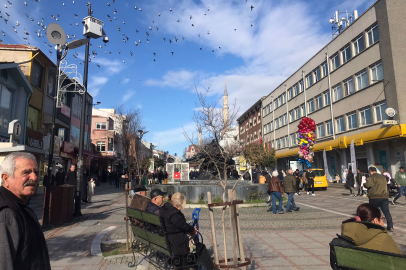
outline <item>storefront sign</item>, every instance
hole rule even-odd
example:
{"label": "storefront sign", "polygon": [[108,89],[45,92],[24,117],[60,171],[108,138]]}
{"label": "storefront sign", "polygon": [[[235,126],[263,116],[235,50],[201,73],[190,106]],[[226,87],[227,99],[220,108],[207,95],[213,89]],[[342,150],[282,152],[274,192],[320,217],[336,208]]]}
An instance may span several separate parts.
{"label": "storefront sign", "polygon": [[69,142],[63,141],[62,148],[62,152],[70,154],[74,153],[74,144],[73,144]]}
{"label": "storefront sign", "polygon": [[61,157],[71,159],[73,158],[73,155],[63,152],[61,152],[60,155]]}
{"label": "storefront sign", "polygon": [[62,104],[61,111],[62,114],[70,118],[71,110],[69,107],[64,104]]}
{"label": "storefront sign", "polygon": [[36,148],[42,149],[43,147],[43,141],[41,140],[36,139],[28,137],[27,138],[27,145],[31,147]]}
{"label": "storefront sign", "polygon": [[60,154],[60,149],[61,139],[59,137],[55,136],[54,139],[54,148],[53,155],[55,156],[59,156]]}
{"label": "storefront sign", "polygon": [[107,156],[114,156],[114,151],[107,151],[105,152]]}
{"label": "storefront sign", "polygon": [[242,156],[240,156],[239,159],[239,167],[241,168],[239,168],[241,171],[246,170],[246,161],[244,157]]}

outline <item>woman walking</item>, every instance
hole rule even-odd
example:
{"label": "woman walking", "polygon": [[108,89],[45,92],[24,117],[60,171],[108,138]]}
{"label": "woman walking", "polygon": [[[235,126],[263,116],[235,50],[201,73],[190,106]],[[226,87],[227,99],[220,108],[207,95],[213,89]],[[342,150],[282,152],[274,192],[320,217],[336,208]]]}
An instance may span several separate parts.
{"label": "woman walking", "polygon": [[346,183],[348,186],[350,190],[350,196],[354,197],[355,196],[354,189],[354,179],[355,181],[354,175],[352,171],[352,167],[349,167],[348,172],[346,179]]}
{"label": "woman walking", "polygon": [[279,203],[278,213],[280,214],[284,214],[284,212],[282,208],[282,196],[284,192],[282,187],[281,182],[278,177],[278,173],[279,172],[275,171],[272,173],[272,177],[270,180],[268,184],[269,191],[272,198],[272,210],[271,208],[267,210],[268,212],[272,211],[275,215],[277,213],[276,210],[276,199],[278,199]]}

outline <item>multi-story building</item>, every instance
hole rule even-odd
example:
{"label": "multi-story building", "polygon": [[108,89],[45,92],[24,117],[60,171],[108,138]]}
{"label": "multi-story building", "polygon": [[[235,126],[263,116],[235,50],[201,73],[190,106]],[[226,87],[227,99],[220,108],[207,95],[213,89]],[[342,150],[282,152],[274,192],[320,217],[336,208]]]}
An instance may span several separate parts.
{"label": "multi-story building", "polygon": [[93,144],[95,144],[96,149],[103,157],[99,159],[98,166],[98,170],[100,174],[104,170],[123,172],[124,166],[124,162],[122,140],[122,130],[120,118],[126,116],[117,116],[115,109],[97,109],[93,108],[92,113],[92,117],[91,140]]}
{"label": "multi-story building", "polygon": [[193,144],[192,144],[188,146],[186,150],[186,159],[189,159],[196,155],[199,151],[199,147],[197,145]]}
{"label": "multi-story building", "polygon": [[261,98],[238,118],[237,121],[239,125],[238,129],[239,131],[239,138],[242,145],[251,143],[255,142],[259,142],[262,135],[261,111],[262,102],[263,98]]}
{"label": "multi-story building", "polygon": [[[302,66],[268,95],[263,101],[263,114],[262,123],[265,142],[270,142],[276,150],[277,167],[283,169],[290,168],[290,162],[295,162],[298,151],[298,124],[305,115],[316,121],[316,137],[314,167],[323,168],[323,149],[327,151],[326,157],[330,175],[343,172],[351,161],[350,152],[350,143],[354,142],[357,167],[366,172],[369,165],[380,164],[393,174],[400,166],[405,164],[406,138],[406,106],[404,90],[406,89],[406,29],[401,23],[406,12],[406,1],[378,0]],[[384,111],[392,107],[397,114],[392,118],[399,123],[389,125],[384,124],[384,120],[391,119]]]}
{"label": "multi-story building", "polygon": [[[41,150],[43,154],[39,155],[41,178],[47,171],[48,160],[44,153],[48,151],[50,134],[52,129],[52,115],[56,113],[54,134],[55,138],[53,166],[57,163],[66,170],[71,163],[76,163],[79,144],[81,109],[83,97],[79,94],[75,93],[64,93],[62,99],[63,107],[55,109],[53,97],[56,95],[56,65],[51,59],[38,48],[33,46],[16,44],[0,44],[0,62],[12,62],[17,63],[30,84],[33,91],[28,103],[24,108],[26,115],[26,121],[24,135],[25,142],[19,142]],[[87,93],[86,100],[86,127],[84,152],[85,154],[85,165],[90,165],[90,158],[94,157],[91,152],[91,148],[89,134],[89,129],[91,118],[91,110],[93,99],[91,95]],[[68,79],[62,83],[65,85],[73,81]]]}

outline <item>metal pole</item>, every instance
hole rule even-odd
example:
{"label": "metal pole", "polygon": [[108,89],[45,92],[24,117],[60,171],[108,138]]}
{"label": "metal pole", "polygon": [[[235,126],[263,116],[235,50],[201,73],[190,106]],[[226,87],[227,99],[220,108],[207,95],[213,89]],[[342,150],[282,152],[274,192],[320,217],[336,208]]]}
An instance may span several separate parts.
{"label": "metal pole", "polygon": [[305,98],[304,105],[304,109],[305,117],[307,117],[307,113],[306,102],[307,102],[306,91],[305,80],[304,75],[305,71],[302,71],[302,82],[303,80],[302,84],[304,93],[304,100]]}
{"label": "metal pole", "polygon": [[[82,102],[81,120],[79,144],[77,177],[76,187],[75,202],[75,209],[74,216],[81,216],[81,189],[80,191],[81,186],[81,182],[84,181],[83,176],[83,172],[84,166],[83,162],[84,142],[85,127],[86,105],[87,88],[88,74],[89,54],[89,50],[90,42],[86,42],[86,47],[84,65],[84,69],[83,82],[85,93],[84,91]],[[91,16],[91,6],[89,3],[88,8],[88,16]]]}
{"label": "metal pole", "polygon": [[333,135],[333,139],[335,139],[335,125],[334,121],[333,106],[332,93],[331,84],[331,80],[329,66],[329,56],[327,52],[326,55],[326,62],[328,78],[329,93],[330,99],[330,105],[331,119]]}
{"label": "metal pole", "polygon": [[51,134],[49,150],[48,166],[48,170],[47,174],[48,178],[48,182],[46,184],[45,199],[43,211],[42,228],[49,228],[49,210],[50,194],[52,175],[52,170],[54,146],[55,121],[56,111],[56,100],[57,92],[59,88],[59,71],[60,63],[62,55],[62,50],[61,45],[57,45],[57,60],[56,89],[56,93],[54,94],[53,103],[52,125],[51,130]]}

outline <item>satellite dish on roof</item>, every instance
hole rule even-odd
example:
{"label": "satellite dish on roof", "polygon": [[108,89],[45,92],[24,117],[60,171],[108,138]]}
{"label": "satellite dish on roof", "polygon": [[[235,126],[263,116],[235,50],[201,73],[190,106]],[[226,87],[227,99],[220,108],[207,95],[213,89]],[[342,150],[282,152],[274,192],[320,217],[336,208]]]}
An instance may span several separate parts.
{"label": "satellite dish on roof", "polygon": [[49,42],[53,45],[58,45],[56,44],[63,45],[66,43],[66,35],[63,29],[59,24],[55,23],[52,23],[48,25],[47,30],[47,37]]}

